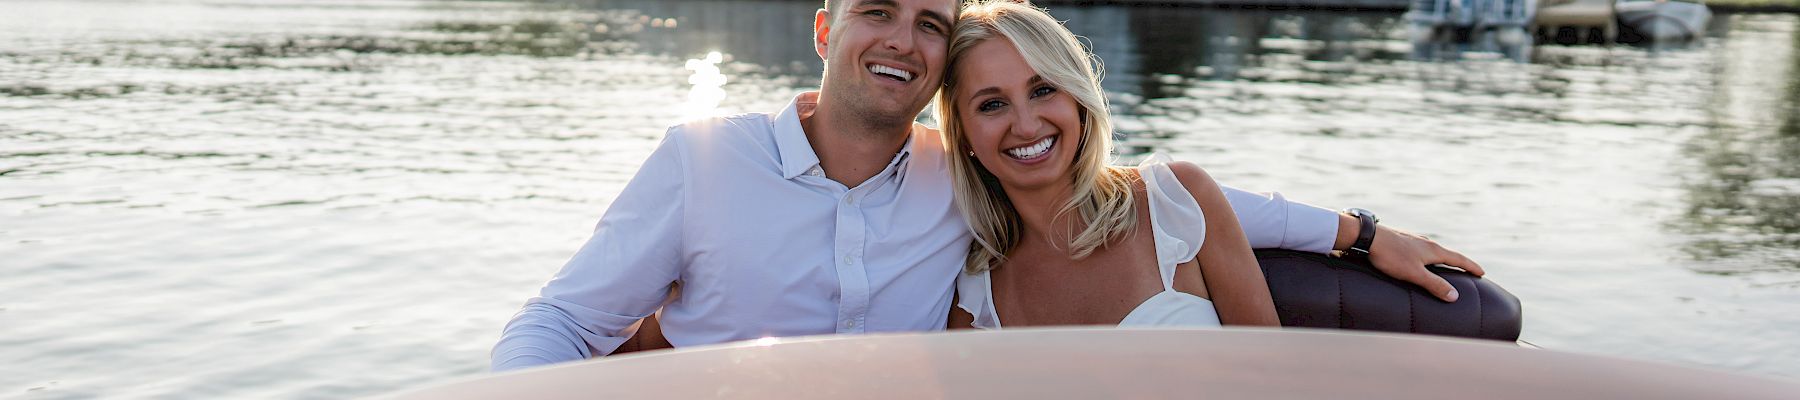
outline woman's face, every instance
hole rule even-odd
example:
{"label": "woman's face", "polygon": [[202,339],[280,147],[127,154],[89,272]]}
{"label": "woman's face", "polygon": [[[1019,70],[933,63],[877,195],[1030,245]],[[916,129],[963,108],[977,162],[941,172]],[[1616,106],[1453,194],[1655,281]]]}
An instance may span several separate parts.
{"label": "woman's face", "polygon": [[979,162],[997,177],[1004,188],[1015,195],[1069,183],[1070,172],[1082,134],[1079,103],[1070,95],[1051,85],[1031,68],[1009,40],[1002,38],[988,39],[970,49],[953,67],[957,87],[953,95],[967,141]]}

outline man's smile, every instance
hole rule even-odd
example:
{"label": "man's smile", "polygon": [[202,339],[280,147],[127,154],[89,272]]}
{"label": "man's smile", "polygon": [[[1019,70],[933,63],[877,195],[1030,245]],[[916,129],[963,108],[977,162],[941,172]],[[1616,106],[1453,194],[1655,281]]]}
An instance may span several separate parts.
{"label": "man's smile", "polygon": [[908,82],[913,79],[914,73],[898,67],[875,63],[868,63],[867,70],[879,77],[900,82]]}

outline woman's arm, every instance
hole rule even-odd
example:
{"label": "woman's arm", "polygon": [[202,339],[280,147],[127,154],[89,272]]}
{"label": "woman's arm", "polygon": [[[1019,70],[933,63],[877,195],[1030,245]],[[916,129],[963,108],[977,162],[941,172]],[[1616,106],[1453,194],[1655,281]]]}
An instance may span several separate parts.
{"label": "woman's arm", "polygon": [[663,335],[657,313],[640,320],[635,334],[608,355],[616,355],[634,352],[674,348]]}
{"label": "woman's arm", "polygon": [[974,316],[958,307],[953,306],[950,311],[946,327],[947,330],[952,330],[973,329],[973,325]]}
{"label": "woman's arm", "polygon": [[[1279,322],[1267,284],[1230,204],[1215,181],[1200,167],[1188,162],[1175,162],[1168,165],[1201,207],[1206,225],[1205,239],[1196,257],[1204,282],[1205,292],[1210,295],[1223,324],[1233,325],[1279,326]],[[1182,279],[1177,278],[1177,289],[1181,290]]]}
{"label": "woman's arm", "polygon": [[947,321],[946,330],[973,329],[973,315],[958,306],[960,300],[959,295],[953,294],[950,310]]}

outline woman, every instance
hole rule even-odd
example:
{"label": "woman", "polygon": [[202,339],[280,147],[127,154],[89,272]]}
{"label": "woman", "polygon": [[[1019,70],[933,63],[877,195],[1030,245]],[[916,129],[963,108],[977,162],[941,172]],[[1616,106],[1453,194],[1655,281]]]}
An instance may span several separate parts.
{"label": "woman", "polygon": [[1190,163],[1152,160],[1137,168],[1107,166],[1113,146],[1109,112],[1092,58],[1073,35],[1042,10],[1008,1],[989,1],[965,6],[953,31],[948,61],[950,74],[935,103],[946,145],[956,153],[950,161],[958,204],[975,236],[958,289],[957,309],[953,309],[949,326],[992,328],[1042,325],[1217,326],[1221,324],[1275,326],[1279,324],[1266,283],[1234,214],[1217,184],[1201,169]]}

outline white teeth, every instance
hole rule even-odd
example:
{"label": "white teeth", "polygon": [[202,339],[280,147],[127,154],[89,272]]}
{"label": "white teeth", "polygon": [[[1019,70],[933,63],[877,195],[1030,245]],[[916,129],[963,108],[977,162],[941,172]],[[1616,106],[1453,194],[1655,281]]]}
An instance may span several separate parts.
{"label": "white teeth", "polygon": [[871,64],[868,69],[874,73],[891,75],[896,77],[903,81],[908,81],[912,78],[911,74],[905,71],[894,68],[876,64]]}
{"label": "white teeth", "polygon": [[1007,153],[1017,159],[1030,159],[1040,156],[1048,150],[1054,144],[1055,136],[1050,136],[1032,145],[1005,150]]}

